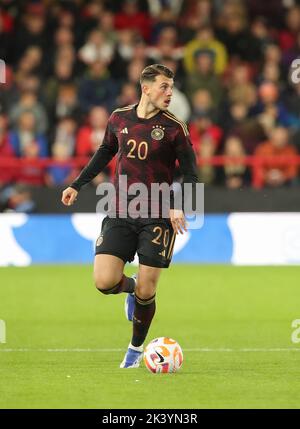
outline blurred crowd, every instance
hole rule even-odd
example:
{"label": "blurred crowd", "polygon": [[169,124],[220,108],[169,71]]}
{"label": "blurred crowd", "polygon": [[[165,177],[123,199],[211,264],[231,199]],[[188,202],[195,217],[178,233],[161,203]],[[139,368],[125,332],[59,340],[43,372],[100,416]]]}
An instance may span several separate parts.
{"label": "blurred crowd", "polygon": [[[300,147],[300,74],[291,67],[293,61],[300,57],[300,2],[295,0],[149,0],[118,0],[30,1],[2,0],[0,6],[0,58],[6,62],[6,83],[0,83],[0,183],[2,187],[11,184],[55,186],[68,184],[78,173],[78,167],[54,165],[46,168],[33,164],[22,164],[18,169],[5,166],[7,160],[14,158],[31,159],[50,158],[60,161],[91,156],[102,141],[108,117],[115,108],[137,102],[140,96],[139,77],[144,67],[154,62],[164,64],[176,72],[175,85],[170,111],[188,123],[191,137],[198,161],[199,179],[207,185],[220,185],[232,188],[239,188],[252,185],[252,169],[240,161],[249,155],[259,155],[266,161],[261,163],[259,178],[261,186],[289,186],[298,183],[298,168],[295,162],[283,162],[281,157],[298,155]],[[228,155],[233,160],[221,166],[200,163],[200,160],[207,160],[216,155]],[[114,167],[112,162],[93,183],[110,180]],[[298,79],[291,79],[292,71]]]}

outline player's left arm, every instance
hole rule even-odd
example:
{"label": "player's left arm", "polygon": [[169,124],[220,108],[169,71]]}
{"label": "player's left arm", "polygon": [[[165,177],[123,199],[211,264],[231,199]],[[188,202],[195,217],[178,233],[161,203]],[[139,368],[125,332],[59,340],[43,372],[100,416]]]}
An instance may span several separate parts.
{"label": "player's left arm", "polygon": [[[196,160],[195,154],[192,145],[187,129],[180,127],[175,139],[174,144],[176,156],[178,160],[180,168],[180,171],[183,177],[182,188],[184,190],[184,184],[188,183],[192,184],[192,199],[196,193],[196,183],[199,182],[197,173]],[[187,225],[184,213],[184,193],[182,190],[182,199],[180,207],[175,200],[171,201],[170,217],[171,223],[177,235],[179,231],[182,235],[187,229]]]}

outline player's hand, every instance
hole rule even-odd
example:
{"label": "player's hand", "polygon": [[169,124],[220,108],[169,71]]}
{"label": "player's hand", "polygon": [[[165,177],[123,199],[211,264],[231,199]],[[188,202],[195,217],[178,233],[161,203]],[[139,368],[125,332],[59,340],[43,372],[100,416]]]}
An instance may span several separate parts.
{"label": "player's hand", "polygon": [[183,210],[174,209],[170,209],[170,220],[172,224],[174,230],[177,235],[180,231],[181,234],[184,234],[185,230],[187,233],[187,225]]}
{"label": "player's hand", "polygon": [[69,187],[63,191],[61,200],[64,205],[69,206],[73,204],[76,200],[77,199],[78,191],[70,187]]}

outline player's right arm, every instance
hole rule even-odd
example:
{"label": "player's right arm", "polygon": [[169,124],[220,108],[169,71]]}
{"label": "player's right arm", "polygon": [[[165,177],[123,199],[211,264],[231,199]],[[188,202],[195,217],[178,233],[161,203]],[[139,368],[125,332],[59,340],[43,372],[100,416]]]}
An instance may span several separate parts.
{"label": "player's right arm", "polygon": [[103,141],[87,165],[69,187],[63,191],[62,198],[62,203],[69,206],[75,202],[79,191],[80,191],[81,187],[88,183],[92,180],[99,174],[115,155],[118,151],[118,142],[117,138],[112,129],[111,116],[108,123]]}

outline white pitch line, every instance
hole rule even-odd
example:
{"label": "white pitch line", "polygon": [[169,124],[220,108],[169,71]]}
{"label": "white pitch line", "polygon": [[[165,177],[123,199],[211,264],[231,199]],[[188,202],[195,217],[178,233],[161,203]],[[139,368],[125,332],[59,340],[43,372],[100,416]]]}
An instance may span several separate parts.
{"label": "white pitch line", "polygon": [[[11,352],[36,352],[67,353],[69,352],[74,353],[78,352],[83,353],[109,353],[122,352],[125,350],[122,348],[114,348],[92,349],[88,348],[84,349],[78,348],[62,349],[58,349],[36,348],[38,349],[30,348],[0,348],[0,352],[4,352],[8,353]],[[188,348],[182,350],[185,352],[197,352],[201,353],[212,352],[271,352],[300,352],[300,348],[291,347],[289,348],[236,348],[238,349],[230,348]]]}

